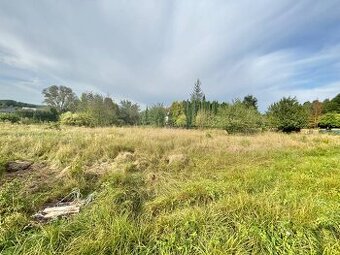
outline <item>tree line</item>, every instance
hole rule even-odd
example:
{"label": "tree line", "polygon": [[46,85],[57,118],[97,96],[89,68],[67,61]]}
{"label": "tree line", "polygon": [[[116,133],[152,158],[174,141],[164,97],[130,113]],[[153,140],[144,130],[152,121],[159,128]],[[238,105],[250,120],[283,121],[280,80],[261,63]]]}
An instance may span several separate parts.
{"label": "tree line", "polygon": [[[295,97],[285,97],[270,105],[265,114],[261,114],[258,109],[258,99],[249,94],[242,99],[236,99],[231,102],[210,101],[206,99],[199,78],[195,83],[189,99],[180,101],[175,101],[168,107],[160,103],[141,109],[139,105],[128,100],[123,100],[118,104],[109,97],[97,93],[89,92],[82,93],[79,98],[70,87],[53,85],[43,90],[44,103],[50,107],[37,112],[23,111],[16,113],[16,121],[23,120],[52,121],[60,121],[61,124],[79,126],[109,126],[138,125],[162,127],[195,128],[220,128],[232,133],[250,133],[268,129],[277,129],[285,132],[298,131],[303,128],[331,128],[340,127],[340,93],[331,99],[327,99],[322,102],[317,100],[300,104]],[[6,119],[6,115],[0,115],[0,119]]]}

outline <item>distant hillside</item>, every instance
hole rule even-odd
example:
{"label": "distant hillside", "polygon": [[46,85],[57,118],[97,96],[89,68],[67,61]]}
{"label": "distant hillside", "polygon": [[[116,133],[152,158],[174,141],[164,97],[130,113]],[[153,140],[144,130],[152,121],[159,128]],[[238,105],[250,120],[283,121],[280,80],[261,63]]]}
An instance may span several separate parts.
{"label": "distant hillside", "polygon": [[37,108],[44,107],[41,105],[30,104],[28,103],[18,102],[14,100],[0,100],[0,108],[14,107],[18,107],[20,108],[24,107]]}

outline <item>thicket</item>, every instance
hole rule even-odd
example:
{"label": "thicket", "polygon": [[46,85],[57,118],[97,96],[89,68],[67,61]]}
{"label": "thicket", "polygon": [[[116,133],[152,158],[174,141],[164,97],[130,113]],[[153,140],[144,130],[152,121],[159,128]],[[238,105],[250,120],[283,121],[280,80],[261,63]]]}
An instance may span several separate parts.
{"label": "thicket", "polygon": [[20,121],[20,117],[17,114],[13,113],[4,113],[0,114],[0,121],[3,122],[7,122],[16,123]]}
{"label": "thicket", "polygon": [[96,122],[96,121],[92,116],[87,113],[79,113],[65,112],[67,113],[63,113],[60,117],[60,123],[64,125],[77,126],[81,126],[94,127]]}
{"label": "thicket", "polygon": [[340,114],[338,113],[334,113],[330,112],[332,113],[327,113],[320,118],[319,126],[323,128],[339,128],[340,126]]}
{"label": "thicket", "polygon": [[52,108],[53,109],[35,110],[37,111],[27,110],[19,110],[13,113],[0,113],[0,121],[2,122],[21,123],[28,124],[33,123],[50,122],[54,122],[58,121],[59,117],[58,113]]}
{"label": "thicket", "polygon": [[299,131],[303,128],[307,126],[308,120],[308,113],[306,109],[298,102],[296,98],[287,97],[282,99],[278,102],[271,105],[268,110],[267,114],[269,122],[273,127],[285,132]]}
{"label": "thicket", "polygon": [[[223,129],[231,133],[250,133],[271,128],[286,132],[298,131],[302,128],[333,128],[340,127],[337,114],[340,114],[340,93],[332,99],[327,99],[322,102],[317,100],[300,104],[296,98],[283,98],[269,106],[265,115],[259,112],[256,98],[251,95],[245,96],[243,100],[235,99],[231,103],[206,100],[205,94],[202,90],[200,80],[197,80],[189,99],[180,101],[174,101],[169,107],[159,104],[148,106],[142,112],[139,105],[128,100],[122,100],[118,105],[108,96],[104,96],[97,93],[85,92],[78,98],[71,88],[53,85],[43,90],[44,101],[50,108],[41,108],[36,111],[20,110],[13,114],[0,114],[0,121],[21,122],[26,123],[35,122],[52,122],[60,120],[61,124],[77,126],[103,126],[142,125],[160,127],[197,128],[216,128]],[[6,105],[14,103],[6,101]],[[22,103],[19,105],[28,105]]]}

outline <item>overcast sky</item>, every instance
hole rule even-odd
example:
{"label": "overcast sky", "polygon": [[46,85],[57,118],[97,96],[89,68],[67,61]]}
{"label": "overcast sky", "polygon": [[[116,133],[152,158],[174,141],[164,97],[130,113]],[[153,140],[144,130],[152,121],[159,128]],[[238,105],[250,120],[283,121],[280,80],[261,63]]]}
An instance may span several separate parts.
{"label": "overcast sky", "polygon": [[207,99],[225,101],[251,94],[257,97],[262,110],[283,96],[296,96],[301,101],[331,97],[340,92],[340,0],[261,0],[257,1],[251,0],[167,0],[114,0],[0,0],[0,99],[12,99],[33,103],[42,103],[41,89],[53,84],[67,85],[79,94],[83,91],[92,91],[110,95],[116,100],[127,98],[144,105],[160,102],[168,104],[175,100],[187,99],[196,79],[200,78]]}

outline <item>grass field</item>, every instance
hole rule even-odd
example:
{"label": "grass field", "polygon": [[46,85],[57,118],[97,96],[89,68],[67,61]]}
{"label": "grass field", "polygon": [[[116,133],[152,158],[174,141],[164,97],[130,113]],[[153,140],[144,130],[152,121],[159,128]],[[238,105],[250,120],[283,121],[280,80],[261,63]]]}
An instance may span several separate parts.
{"label": "grass field", "polygon": [[[294,134],[264,133],[251,136],[229,135],[222,131],[210,131],[140,128],[72,128],[52,129],[48,126],[32,126],[0,124],[0,252],[4,254],[340,254],[340,136],[324,134]],[[75,189],[79,189],[83,197],[93,193],[94,201],[83,208],[79,214],[45,224],[33,221],[31,215],[48,204],[61,200]],[[35,162],[31,169],[14,174],[5,173],[5,164],[12,160],[27,160]]]}

